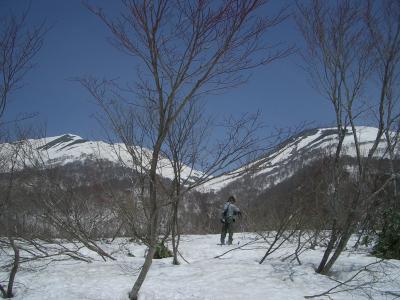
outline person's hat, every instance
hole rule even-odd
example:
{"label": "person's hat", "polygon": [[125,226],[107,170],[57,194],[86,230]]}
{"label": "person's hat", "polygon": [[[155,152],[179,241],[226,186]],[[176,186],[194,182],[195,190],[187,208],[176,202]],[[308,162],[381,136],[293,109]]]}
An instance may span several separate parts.
{"label": "person's hat", "polygon": [[228,199],[228,201],[234,203],[232,202],[236,202],[236,200],[234,196],[232,194]]}

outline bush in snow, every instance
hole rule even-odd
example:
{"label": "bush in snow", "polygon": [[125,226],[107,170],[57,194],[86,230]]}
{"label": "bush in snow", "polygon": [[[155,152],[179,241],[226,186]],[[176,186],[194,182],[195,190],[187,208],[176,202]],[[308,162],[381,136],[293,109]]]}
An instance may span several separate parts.
{"label": "bush in snow", "polygon": [[379,257],[390,259],[400,259],[400,211],[391,209],[386,212],[384,217],[385,221],[382,231],[378,237],[378,241],[374,248],[373,254]]}
{"label": "bush in snow", "polygon": [[156,247],[156,251],[154,255],[154,259],[160,259],[164,258],[171,257],[173,256],[172,252],[161,242],[162,243],[158,243]]}

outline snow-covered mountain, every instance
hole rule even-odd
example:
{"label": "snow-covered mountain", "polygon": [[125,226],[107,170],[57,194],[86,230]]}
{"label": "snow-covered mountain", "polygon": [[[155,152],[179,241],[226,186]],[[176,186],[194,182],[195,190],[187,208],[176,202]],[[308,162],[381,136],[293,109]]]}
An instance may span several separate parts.
{"label": "snow-covered mountain", "polygon": [[[333,154],[338,141],[337,132],[336,128],[318,128],[304,131],[281,144],[273,151],[259,159],[227,175],[216,178],[204,185],[198,190],[207,191],[218,191],[227,186],[233,183],[241,184],[245,177],[246,170],[251,170],[250,175],[252,179],[263,176],[262,182],[259,182],[259,189],[263,189],[267,188],[272,184],[276,184],[290,177],[295,171],[324,154]],[[362,155],[367,155],[368,152],[377,136],[378,128],[361,126],[356,128],[357,135],[359,142]],[[344,139],[342,155],[347,155],[352,157],[356,156],[353,134],[351,130],[348,130]],[[386,146],[386,141],[382,139],[374,156],[381,156],[385,154]],[[291,166],[291,168],[286,167]]]}
{"label": "snow-covered mountain", "polygon": [[[149,168],[149,164],[152,152],[148,149],[139,147],[134,147],[130,150],[137,152],[141,158],[139,162],[133,162],[132,157],[128,152],[124,144],[120,143],[111,144],[101,141],[90,141],[73,134],[65,134],[59,136],[49,137],[38,139],[31,139],[20,143],[4,144],[0,144],[0,156],[7,157],[20,145],[22,150],[19,156],[19,165],[32,165],[32,157],[38,157],[43,165],[65,165],[72,162],[83,161],[87,159],[94,160],[102,159],[121,164],[125,166],[134,168],[141,164],[145,168]],[[172,166],[169,160],[165,158],[161,158],[158,164],[158,174],[169,179],[173,179],[174,175]],[[201,176],[201,173],[188,167],[184,167],[182,174],[182,178]]]}
{"label": "snow-covered mountain", "polygon": [[[263,190],[288,178],[304,166],[324,154],[333,154],[338,141],[336,128],[319,128],[304,131],[277,146],[275,150],[252,162],[226,175],[217,177],[196,189],[201,192],[218,191],[233,183],[239,188],[245,179],[250,177],[255,180],[259,190]],[[45,165],[64,165],[78,161],[102,159],[132,167],[138,166],[138,162],[134,163],[124,144],[119,143],[111,144],[101,141],[90,141],[73,134],[66,134],[58,136],[28,141],[27,145],[39,154]],[[371,147],[377,135],[377,128],[369,127],[357,127],[357,135],[359,139],[361,152],[366,155]],[[173,179],[173,170],[169,160],[162,156],[158,165],[158,174],[165,178]],[[355,151],[353,134],[349,129],[344,140],[342,154],[355,157]],[[133,149],[142,155],[141,165],[145,168],[149,168],[149,162],[152,154],[150,149],[135,147]],[[185,166],[182,178],[193,177],[200,177],[202,173]],[[13,144],[0,144],[0,156],[10,152],[17,146]],[[386,148],[386,140],[381,140],[375,155],[380,156],[384,155]],[[24,163],[29,165],[29,161]]]}

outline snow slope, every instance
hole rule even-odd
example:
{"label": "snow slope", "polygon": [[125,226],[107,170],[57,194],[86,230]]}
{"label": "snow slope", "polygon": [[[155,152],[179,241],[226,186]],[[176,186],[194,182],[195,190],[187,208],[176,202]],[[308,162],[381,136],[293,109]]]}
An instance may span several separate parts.
{"label": "snow slope", "polygon": [[[73,134],[65,134],[60,136],[48,137],[41,139],[34,139],[28,140],[25,147],[25,152],[28,147],[30,152],[35,151],[34,155],[38,155],[45,165],[64,165],[70,163],[87,159],[103,159],[117,163],[121,163],[128,167],[136,167],[141,164],[133,162],[132,158],[124,144],[120,143],[111,144],[101,141],[89,141]],[[169,160],[165,158],[161,158],[158,164],[158,174],[166,178],[173,179],[174,175],[172,166]],[[149,168],[150,161],[152,152],[149,149],[137,147],[131,148],[141,155],[142,159],[141,163],[144,168]],[[188,167],[184,167],[182,174],[182,178],[201,176],[201,173]],[[0,155],[9,153],[14,150],[17,144],[2,144],[0,147]],[[25,161],[25,164],[29,165],[33,162]]]}
{"label": "snow slope", "polygon": [[[198,189],[204,191],[217,191],[225,187],[229,184],[242,178],[242,173],[247,169],[253,169],[252,178],[263,174],[267,174],[272,177],[277,174],[281,168],[295,161],[300,161],[305,155],[318,152],[329,153],[333,153],[338,142],[337,133],[336,128],[318,128],[320,129],[307,130],[283,143],[274,151],[248,165],[236,170],[229,174],[213,179]],[[362,155],[366,155],[372,146],[377,135],[378,129],[373,127],[360,126],[356,128],[358,138]],[[356,156],[353,133],[349,129],[343,141],[343,149],[342,154],[354,157]],[[378,156],[383,155],[386,148],[386,142],[381,140],[375,155]]]}
{"label": "snow slope", "polygon": [[[245,170],[252,169],[252,178],[262,175],[274,178],[284,167],[294,162],[306,163],[314,159],[311,153],[333,153],[338,141],[335,128],[319,128],[305,131],[278,146],[275,151],[269,153],[263,157],[228,174],[212,179],[198,188],[199,192],[217,191],[242,178]],[[101,141],[89,141],[72,134],[64,134],[64,135],[28,141],[33,147],[39,151],[40,155],[46,164],[62,165],[76,161],[81,161],[87,159],[103,159],[115,162],[120,162],[129,167],[137,167],[140,163],[133,162],[124,144],[117,143],[111,144]],[[357,135],[359,139],[362,154],[366,155],[371,147],[377,134],[377,128],[365,127],[357,127]],[[173,168],[168,159],[162,157],[158,164],[158,173],[165,178],[173,179]],[[348,130],[343,143],[343,154],[355,157],[354,139],[352,132]],[[136,147],[131,148],[142,154],[141,166],[148,169],[152,152],[148,149]],[[182,179],[189,177],[201,177],[201,171],[194,170],[189,167],[184,167]],[[379,156],[384,154],[386,142],[382,140],[375,155]],[[15,145],[3,144],[0,148],[0,154],[11,150]],[[273,179],[275,184],[286,177]],[[267,183],[260,188],[268,188]],[[308,155],[307,159],[303,158]]]}
{"label": "snow slope", "polygon": [[[218,259],[214,257],[238,246],[216,246],[219,236],[215,235],[191,235],[182,237],[181,252],[190,265],[181,260],[182,264],[177,266],[171,265],[171,259],[155,260],[139,295],[139,300],[241,300],[245,299],[252,300],[301,300],[306,295],[313,295],[324,292],[338,284],[335,280],[345,281],[366,265],[378,261],[368,254],[365,249],[357,252],[346,250],[334,266],[331,278],[316,274],[314,270],[322,255],[322,249],[310,250],[301,256],[302,265],[281,259],[296,248],[296,243],[287,245],[267,259],[261,266],[258,262],[265,252],[268,245],[264,242],[258,242],[231,252]],[[136,278],[139,268],[143,262],[144,246],[130,243],[126,244],[124,239],[117,239],[117,242],[111,245],[104,244],[108,251],[112,251],[117,260],[104,262],[99,259],[92,263],[78,262],[74,261],[53,263],[44,268],[39,268],[44,262],[23,267],[16,277],[16,300],[95,300],[125,300]],[[388,292],[400,293],[400,262],[392,260],[380,263],[373,267],[376,273],[363,273],[347,285],[335,290],[340,292],[331,295],[331,299],[369,299],[395,299]],[[254,239],[254,234],[241,233],[235,235],[235,243],[242,245]],[[344,291],[354,285],[362,285],[373,280],[372,284],[354,290]],[[0,269],[0,280],[6,279],[4,271]],[[128,251],[136,257],[127,256]],[[326,297],[318,297],[315,299],[329,299]]]}

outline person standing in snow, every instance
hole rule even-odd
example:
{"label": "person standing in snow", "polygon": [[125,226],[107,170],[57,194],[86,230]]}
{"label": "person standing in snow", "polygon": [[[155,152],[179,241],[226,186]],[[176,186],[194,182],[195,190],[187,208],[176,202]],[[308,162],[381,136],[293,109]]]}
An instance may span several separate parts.
{"label": "person standing in snow", "polygon": [[225,243],[225,239],[227,232],[229,233],[228,244],[229,245],[231,245],[233,240],[233,225],[236,220],[236,216],[241,216],[241,212],[239,208],[234,204],[236,200],[234,196],[230,196],[224,206],[222,213],[221,219],[222,225],[221,236],[220,241],[221,239],[221,244],[224,245]]}

